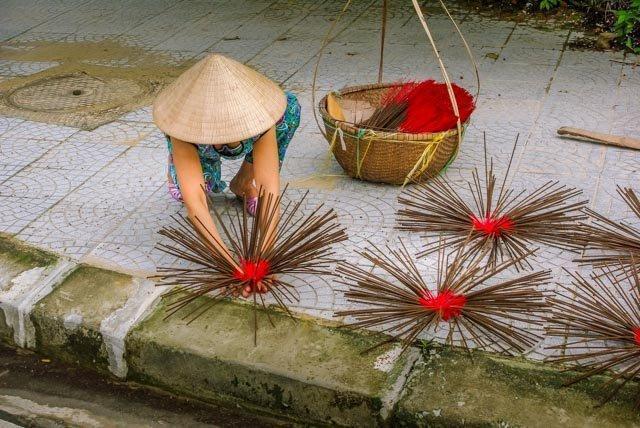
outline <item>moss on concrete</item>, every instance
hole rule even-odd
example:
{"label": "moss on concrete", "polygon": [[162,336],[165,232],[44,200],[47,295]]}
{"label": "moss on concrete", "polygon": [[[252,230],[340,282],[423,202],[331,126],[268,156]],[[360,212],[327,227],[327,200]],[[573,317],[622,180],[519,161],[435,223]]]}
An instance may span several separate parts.
{"label": "moss on concrete", "polygon": [[8,325],[6,321],[6,317],[4,312],[0,307],[0,342],[11,345],[15,345],[14,340],[14,334],[13,329]]}
{"label": "moss on concrete", "polygon": [[39,267],[45,267],[54,263],[57,259],[54,255],[26,245],[11,237],[0,233],[0,291],[9,286],[11,280],[23,272],[27,270]]}
{"label": "moss on concrete", "polygon": [[6,260],[8,260],[27,269],[46,266],[53,264],[58,259],[55,255],[24,244],[14,238],[0,232],[0,265]]}
{"label": "moss on concrete", "polygon": [[[19,275],[28,270],[41,267],[43,268],[52,265],[57,261],[57,257],[47,252],[25,245],[14,238],[0,232],[0,291],[4,291],[11,285],[11,281]],[[12,328],[6,323],[6,315],[0,306],[0,340],[9,344],[14,344],[14,333]]]}
{"label": "moss on concrete", "polygon": [[638,392],[637,385],[626,387],[617,399],[602,407],[596,407],[602,396],[597,390],[606,380],[598,377],[571,387],[561,386],[574,374],[560,371],[556,366],[509,358],[503,358],[482,353],[474,353],[473,362],[464,353],[442,349],[438,354],[417,365],[407,385],[404,397],[398,402],[394,417],[394,424],[398,426],[437,427],[460,426],[508,426],[547,427],[552,426],[575,427],[623,427],[640,426],[640,413],[635,406],[634,397]]}
{"label": "moss on concrete", "polygon": [[74,363],[104,371],[108,371],[108,356],[100,330],[101,321],[113,312],[123,306],[134,289],[131,276],[83,265],[70,274],[54,291],[36,305],[31,317],[36,330],[36,347],[41,352]]}
{"label": "moss on concrete", "polygon": [[[392,383],[397,379],[406,361],[405,356],[389,366],[389,373],[374,368],[374,364],[379,356],[389,351],[390,347],[384,347],[366,354],[361,353],[376,343],[379,337],[321,326],[310,320],[293,321],[282,313],[257,311],[259,328],[257,347],[253,341],[253,308],[230,302],[221,302],[188,326],[178,313],[164,322],[166,314],[164,303],[127,337],[127,359],[130,377],[143,383],[154,384],[178,393],[211,400],[238,399],[304,420],[330,424],[371,426],[381,423],[379,416],[383,397]],[[268,315],[275,325],[269,325]]]}

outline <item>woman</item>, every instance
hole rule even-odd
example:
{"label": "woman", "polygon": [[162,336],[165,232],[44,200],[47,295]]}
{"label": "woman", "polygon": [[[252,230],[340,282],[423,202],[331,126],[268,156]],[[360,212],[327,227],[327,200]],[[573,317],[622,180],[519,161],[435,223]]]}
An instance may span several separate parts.
{"label": "woman", "polygon": [[[258,188],[275,196],[280,192],[279,171],[287,148],[299,124],[301,107],[293,94],[284,92],[273,82],[253,69],[221,55],[212,54],[195,64],[158,95],[153,106],[154,122],[166,135],[169,150],[168,185],[171,196],[185,204],[189,218],[204,236],[210,237],[211,245],[222,251],[233,265],[239,266],[222,240],[210,214],[203,188],[208,192],[222,192],[227,185],[221,178],[221,158],[235,159],[244,156],[244,160],[238,172],[229,184],[230,190],[245,203],[249,214],[256,215]],[[242,294],[246,297],[254,290],[246,289]],[[265,291],[260,285],[258,291]]]}

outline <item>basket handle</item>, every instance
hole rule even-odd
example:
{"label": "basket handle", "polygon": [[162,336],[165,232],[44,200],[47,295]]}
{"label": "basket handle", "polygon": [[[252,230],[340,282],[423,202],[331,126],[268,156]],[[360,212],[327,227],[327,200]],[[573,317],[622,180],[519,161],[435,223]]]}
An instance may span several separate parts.
{"label": "basket handle", "polygon": [[382,6],[381,29],[380,52],[379,62],[378,79],[378,84],[382,83],[383,76],[384,58],[385,38],[386,34],[387,14],[387,0],[383,0]]}
{"label": "basket handle", "polygon": [[326,138],[328,138],[326,133],[320,123],[316,109],[317,77],[320,63],[325,50],[331,40],[331,36],[336,26],[342,18],[350,5],[352,0],[346,0],[344,5],[337,18],[332,23],[323,40],[321,47],[319,51],[314,69],[312,84],[312,109],[315,121],[321,134]]}
{"label": "basket handle", "polygon": [[[328,138],[324,130],[319,121],[316,109],[317,77],[320,63],[325,50],[331,40],[331,36],[335,28],[344,15],[350,5],[352,0],[346,0],[345,4],[335,20],[334,20],[324,38],[321,47],[319,51],[314,69],[312,85],[312,109],[315,121],[321,134],[326,138]],[[381,83],[383,78],[385,40],[386,36],[387,12],[387,0],[383,0],[382,7],[381,32],[379,65],[378,74],[378,83]]]}
{"label": "basket handle", "polygon": [[[443,61],[438,51],[437,47],[418,1],[419,0],[412,0],[413,5],[424,30],[431,45],[447,88],[453,111],[457,119],[458,141],[459,146],[462,141],[462,127],[457,100],[456,100],[450,78]],[[443,0],[438,0],[441,6],[451,21],[462,40],[474,68],[477,85],[477,90],[474,99],[474,104],[477,99],[480,91],[480,83],[478,67],[470,48],[458,26],[446,7]]]}
{"label": "basket handle", "polygon": [[469,59],[472,65],[474,70],[474,74],[476,82],[476,92],[474,96],[474,103],[476,102],[479,96],[481,83],[480,82],[480,77],[478,65],[476,60],[469,45],[461,31],[458,25],[451,15],[443,0],[439,0],[440,5],[452,23],[461,40],[462,41],[466,51]]}

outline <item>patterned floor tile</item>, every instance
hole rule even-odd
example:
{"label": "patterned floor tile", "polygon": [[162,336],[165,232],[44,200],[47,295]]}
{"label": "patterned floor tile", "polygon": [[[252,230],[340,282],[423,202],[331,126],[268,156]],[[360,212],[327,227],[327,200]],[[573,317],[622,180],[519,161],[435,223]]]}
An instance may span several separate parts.
{"label": "patterned floor tile", "polygon": [[148,123],[152,122],[152,106],[147,106],[149,107],[144,107],[136,110],[121,117],[119,120],[127,122],[143,122]]}
{"label": "patterned floor tile", "polygon": [[0,117],[0,135],[1,135],[12,128],[23,122],[24,120],[19,118],[9,117]]}
{"label": "patterned floor tile", "polygon": [[49,123],[26,121],[26,120],[12,127],[1,136],[6,139],[36,139],[42,141],[48,141],[59,142],[78,132],[78,129],[64,126],[48,124]]}
{"label": "patterned floor tile", "polygon": [[[52,205],[51,200],[41,200],[29,198],[0,197],[0,231],[11,234],[15,234],[19,232],[31,222],[48,210]],[[62,248],[64,253],[65,248]]]}
{"label": "patterned floor tile", "polygon": [[58,65],[58,62],[48,62],[26,61],[17,61],[0,59],[0,75],[9,77],[22,76],[26,76],[40,72]]}
{"label": "patterned floor tile", "polygon": [[135,146],[153,133],[156,129],[155,125],[147,123],[135,122],[116,121],[99,127],[92,131],[79,131],[69,139],[69,142],[76,143],[97,143],[107,145],[112,145]]}
{"label": "patterned floor tile", "polygon": [[97,172],[110,162],[127,150],[127,146],[121,145],[106,145],[99,142],[83,142],[65,141],[52,148],[44,155],[30,165],[43,170],[57,169],[66,170],[79,173],[88,173]]}
{"label": "patterned floor tile", "polygon": [[5,136],[0,136],[0,162],[5,164],[25,166],[38,159],[58,144],[58,142],[32,138]]}
{"label": "patterned floor tile", "polygon": [[68,195],[51,209],[22,231],[20,237],[29,241],[49,245],[70,245],[74,250],[74,256],[83,256],[92,249],[158,189],[165,184],[164,170],[160,166],[164,156],[159,157],[155,150],[146,148],[132,148],[98,173],[93,175],[72,193]]}

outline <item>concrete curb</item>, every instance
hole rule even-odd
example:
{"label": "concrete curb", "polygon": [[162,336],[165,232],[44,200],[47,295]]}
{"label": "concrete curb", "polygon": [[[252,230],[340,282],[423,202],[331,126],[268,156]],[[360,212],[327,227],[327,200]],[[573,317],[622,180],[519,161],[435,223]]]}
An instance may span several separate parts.
{"label": "concrete curb", "polygon": [[33,349],[36,345],[35,328],[30,318],[31,313],[36,303],[43,299],[53,291],[54,287],[61,283],[65,278],[75,267],[75,263],[65,259],[61,259],[51,266],[37,267],[23,271],[12,280],[11,287],[0,295],[1,306],[4,313],[7,326],[13,330],[14,336],[14,343],[18,346]]}
{"label": "concrete curb", "polygon": [[166,290],[162,287],[157,287],[153,282],[146,280],[137,278],[133,278],[136,291],[126,302],[122,307],[103,319],[100,325],[100,332],[106,345],[109,361],[109,370],[116,376],[122,378],[126,378],[127,372],[127,365],[124,358],[125,348],[125,340],[126,336],[136,323],[147,315],[157,304],[162,293]]}
{"label": "concrete curb", "polygon": [[614,400],[599,408],[599,401],[607,395],[600,390],[610,378],[594,377],[570,387],[563,387],[564,383],[578,375],[549,364],[542,364],[518,358],[507,358],[480,352],[473,352],[473,360],[463,353],[441,348],[433,348],[423,360],[416,365],[394,410],[390,425],[401,427],[448,427],[452,426],[549,427],[557,426],[570,427],[640,427],[640,414],[636,405],[638,394],[638,385],[627,384]]}
{"label": "concrete curb", "polygon": [[[359,426],[377,426],[382,424],[395,404],[411,367],[417,358],[416,349],[401,356],[397,345],[388,345],[363,354],[369,348],[380,340],[379,336],[359,333],[322,325],[310,319],[293,320],[279,312],[258,310],[259,326],[257,347],[253,342],[253,308],[247,305],[221,301],[211,310],[188,325],[179,314],[167,320],[163,304],[131,332],[126,341],[126,357],[130,378],[142,383],[156,385],[180,394],[207,400],[223,399],[238,400],[299,420],[334,425]],[[203,298],[193,306],[205,305],[209,299]]]}

